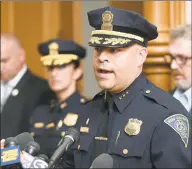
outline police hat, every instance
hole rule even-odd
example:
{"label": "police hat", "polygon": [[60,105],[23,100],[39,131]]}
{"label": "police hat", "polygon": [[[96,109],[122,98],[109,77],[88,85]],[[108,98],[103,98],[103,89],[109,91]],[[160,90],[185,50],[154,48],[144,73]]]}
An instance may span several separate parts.
{"label": "police hat", "polygon": [[45,66],[59,66],[68,64],[72,62],[73,61],[78,61],[83,58],[84,58],[86,54],[86,49],[81,46],[73,41],[69,41],[60,39],[53,39],[39,44],[38,49],[39,53],[43,56],[41,59],[42,64]]}
{"label": "police hat", "polygon": [[108,6],[103,8],[98,9],[88,12],[88,16],[89,24],[96,30],[92,31],[91,38],[88,45],[93,46],[113,47],[115,48],[122,47],[126,47],[134,43],[138,43],[146,47],[148,42],[149,41],[157,38],[158,34],[156,26],[150,23],[143,17],[137,13],[131,11],[125,10],[120,9]]}

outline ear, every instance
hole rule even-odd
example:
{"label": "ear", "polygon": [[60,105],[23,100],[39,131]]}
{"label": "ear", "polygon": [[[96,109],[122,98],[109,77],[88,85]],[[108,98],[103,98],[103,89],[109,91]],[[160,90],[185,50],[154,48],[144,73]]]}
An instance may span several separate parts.
{"label": "ear", "polygon": [[145,61],[148,54],[148,52],[147,48],[143,47],[140,47],[139,51],[138,49],[138,65],[139,67],[143,65]]}
{"label": "ear", "polygon": [[25,53],[24,49],[20,48],[19,53],[19,55],[21,63],[24,63],[25,61]]}
{"label": "ear", "polygon": [[79,67],[74,70],[73,79],[77,81],[78,80],[81,78],[82,74],[82,69]]}

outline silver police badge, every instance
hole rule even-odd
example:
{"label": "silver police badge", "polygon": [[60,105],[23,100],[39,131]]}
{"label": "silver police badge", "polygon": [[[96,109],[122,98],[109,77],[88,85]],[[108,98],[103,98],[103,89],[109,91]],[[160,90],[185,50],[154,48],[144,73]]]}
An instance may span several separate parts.
{"label": "silver police badge", "polygon": [[132,118],[130,118],[126,126],[125,127],[125,132],[129,135],[138,135],[140,131],[141,126],[143,122],[140,120]]}
{"label": "silver police badge", "polygon": [[184,115],[180,114],[177,114],[173,115],[165,119],[164,122],[167,124],[180,135],[181,138],[184,143],[184,144],[186,148],[188,144],[189,132],[189,124],[188,120]]}

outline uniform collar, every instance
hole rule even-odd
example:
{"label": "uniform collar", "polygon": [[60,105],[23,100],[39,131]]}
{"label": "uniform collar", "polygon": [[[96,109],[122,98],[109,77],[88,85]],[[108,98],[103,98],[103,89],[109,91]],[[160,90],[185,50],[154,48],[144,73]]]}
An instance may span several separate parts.
{"label": "uniform collar", "polygon": [[60,105],[64,104],[62,103],[67,103],[67,106],[69,104],[73,104],[74,100],[79,100],[79,102],[81,97],[78,91],[76,90],[73,94],[66,99],[61,102]]}
{"label": "uniform collar", "polygon": [[147,83],[147,80],[144,74],[145,73],[141,73],[129,87],[120,93],[113,95],[112,96],[116,106],[119,112],[119,113],[123,113],[124,110],[128,105],[140,91],[144,88]]}
{"label": "uniform collar", "polygon": [[51,107],[52,107],[54,112],[58,110],[61,110],[69,106],[70,105],[74,104],[75,99],[76,100],[79,100],[79,104],[80,102],[83,103],[85,102],[85,100],[83,97],[82,99],[78,91],[76,90],[73,94],[66,99],[64,100],[60,103],[58,103],[56,96],[53,97],[55,98],[51,100]]}

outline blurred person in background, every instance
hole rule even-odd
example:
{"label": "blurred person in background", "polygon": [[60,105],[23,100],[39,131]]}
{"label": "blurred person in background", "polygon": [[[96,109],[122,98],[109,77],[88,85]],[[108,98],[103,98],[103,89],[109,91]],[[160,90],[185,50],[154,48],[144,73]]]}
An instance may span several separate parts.
{"label": "blurred person in background", "polygon": [[192,103],[191,96],[191,88],[192,84],[191,80],[192,76],[192,72],[191,67],[192,69],[192,63],[191,58],[192,60],[191,43],[191,25],[184,25],[176,28],[171,31],[170,41],[169,48],[169,52],[172,59],[171,66],[171,67],[176,88],[172,91],[173,96],[180,101],[187,110],[191,116],[191,101]]}
{"label": "blurred person in background", "polygon": [[85,57],[86,51],[83,47],[73,41],[67,41],[60,39],[54,39],[41,43],[39,46],[39,51],[42,56],[41,60],[43,65],[47,67],[48,73],[48,82],[51,89],[53,93],[47,93],[44,97],[45,103],[34,110],[33,115],[31,119],[31,134],[40,145],[41,147],[41,153],[48,155],[50,157],[52,153],[56,148],[58,143],[68,129],[68,128],[76,125],[79,115],[78,113],[79,107],[83,105],[86,101],[85,97],[81,96],[77,89],[77,82],[82,76],[82,70],[80,67],[80,60]]}
{"label": "blurred person in background", "polygon": [[28,69],[25,60],[25,51],[17,37],[11,34],[6,34],[2,33],[1,36],[1,138],[4,138],[17,135],[22,132],[29,131],[29,121],[31,114],[33,110],[38,104],[40,102],[39,97],[44,91],[48,89],[48,85],[46,81],[35,75]]}

